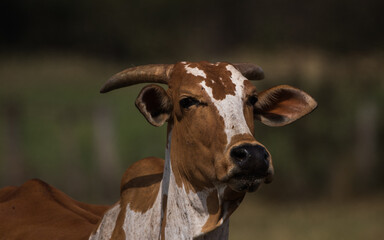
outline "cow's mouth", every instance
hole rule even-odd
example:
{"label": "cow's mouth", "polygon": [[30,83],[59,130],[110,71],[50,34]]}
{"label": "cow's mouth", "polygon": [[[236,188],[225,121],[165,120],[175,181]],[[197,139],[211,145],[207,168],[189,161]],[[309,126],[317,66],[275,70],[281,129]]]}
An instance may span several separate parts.
{"label": "cow's mouth", "polygon": [[240,192],[253,192],[257,190],[263,182],[268,184],[268,183],[272,182],[273,174],[273,172],[267,172],[269,173],[263,176],[262,176],[247,174],[236,174],[232,176],[228,182],[229,187],[235,191]]}

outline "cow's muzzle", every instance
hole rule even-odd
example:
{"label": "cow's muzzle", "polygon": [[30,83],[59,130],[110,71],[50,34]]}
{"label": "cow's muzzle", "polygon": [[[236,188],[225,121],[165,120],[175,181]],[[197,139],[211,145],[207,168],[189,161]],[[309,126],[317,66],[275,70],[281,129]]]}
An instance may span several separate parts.
{"label": "cow's muzzle", "polygon": [[230,179],[229,180],[229,185],[233,190],[241,192],[247,191],[248,192],[252,192],[258,189],[259,185],[264,182],[265,183],[271,183],[273,176],[273,168],[271,162],[270,155],[266,149],[266,148],[258,144],[251,144],[247,143],[238,146],[234,146],[230,151],[230,156],[235,166],[232,170]]}

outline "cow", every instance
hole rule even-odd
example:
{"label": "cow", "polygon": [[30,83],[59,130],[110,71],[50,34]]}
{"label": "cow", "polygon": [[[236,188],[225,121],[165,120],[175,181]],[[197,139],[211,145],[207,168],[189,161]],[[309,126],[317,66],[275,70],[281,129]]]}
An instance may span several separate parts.
{"label": "cow", "polygon": [[[111,206],[99,206],[77,202],[53,187],[40,180],[31,180],[19,187],[7,187],[0,191],[0,239],[210,239],[228,239],[229,229],[229,218],[242,201],[246,193],[256,191],[262,183],[271,183],[274,173],[271,155],[265,146],[256,140],[254,134],[254,119],[269,126],[281,126],[289,124],[314,110],[318,104],[313,98],[303,91],[287,85],[278,86],[259,92],[250,80],[260,80],[264,78],[263,70],[257,65],[246,63],[232,64],[224,62],[215,63],[203,62],[181,62],[174,64],[154,64],[129,68],[111,77],[101,89],[102,93],[140,83],[151,83],[142,89],[136,100],[136,106],[150,124],[160,126],[167,122],[167,139],[165,160],[154,157],[141,159],[128,168],[122,177],[120,191],[120,200]],[[155,83],[169,85],[167,90]]]}

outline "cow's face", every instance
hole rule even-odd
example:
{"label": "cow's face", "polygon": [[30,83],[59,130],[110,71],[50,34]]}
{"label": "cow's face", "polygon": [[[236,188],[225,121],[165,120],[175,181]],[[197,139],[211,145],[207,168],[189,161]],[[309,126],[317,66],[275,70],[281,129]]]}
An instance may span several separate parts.
{"label": "cow's face", "polygon": [[216,184],[226,184],[232,189],[239,192],[255,191],[262,182],[271,182],[273,174],[273,169],[271,156],[267,149],[254,138],[254,120],[256,119],[268,125],[277,126],[288,124],[313,110],[316,105],[315,101],[307,94],[297,89],[287,86],[276,87],[258,94],[255,87],[233,65],[226,63],[211,64],[206,62],[194,63],[186,63],[182,62],[173,66],[167,91],[156,85],[149,85],[142,90],[136,102],[137,106],[151,124],[158,126],[168,120],[170,124],[172,169],[179,184],[190,186],[195,190],[210,187]]}

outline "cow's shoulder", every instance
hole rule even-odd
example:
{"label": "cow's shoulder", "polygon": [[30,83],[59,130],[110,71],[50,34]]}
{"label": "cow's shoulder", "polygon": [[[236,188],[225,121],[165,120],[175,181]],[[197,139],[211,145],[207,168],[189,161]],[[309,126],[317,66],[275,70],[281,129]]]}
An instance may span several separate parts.
{"label": "cow's shoulder", "polygon": [[164,160],[159,158],[153,157],[149,157],[140,160],[136,162],[126,170],[123,176],[121,183],[121,198],[124,203],[129,205],[129,209],[140,212],[144,212],[153,206],[160,188],[160,184],[163,177]]}
{"label": "cow's shoulder", "polygon": [[18,187],[7,187],[0,190],[0,233],[9,235],[5,239],[19,239],[28,236],[28,239],[55,239],[59,238],[78,239],[86,239],[95,227],[108,207],[82,203],[77,201],[50,185],[38,179],[34,179],[26,182],[22,185]]}

